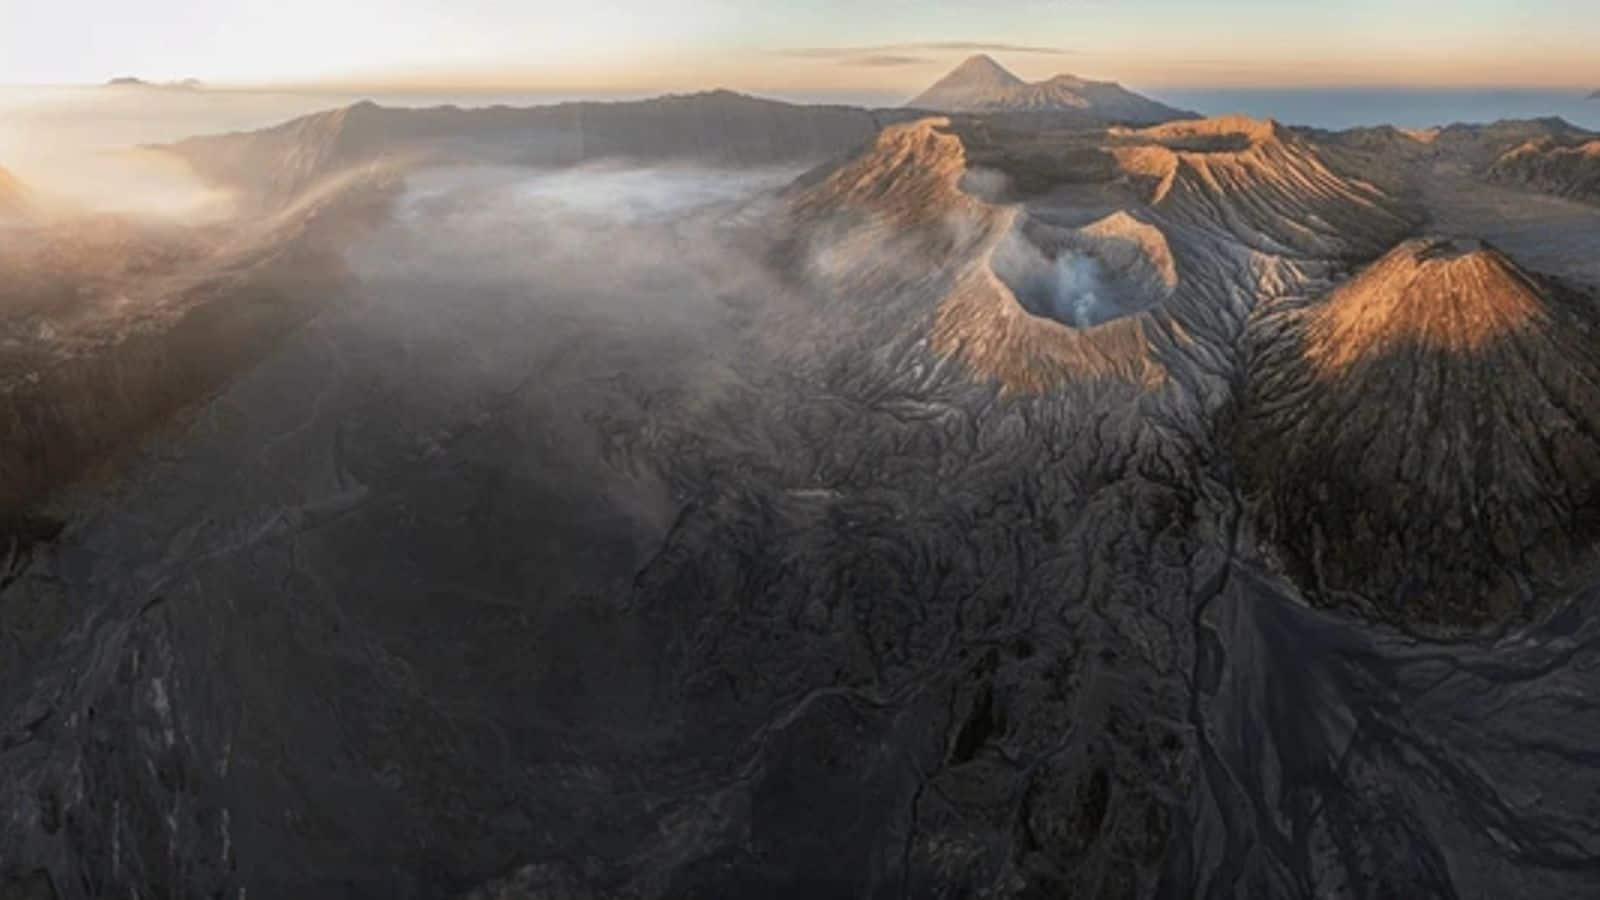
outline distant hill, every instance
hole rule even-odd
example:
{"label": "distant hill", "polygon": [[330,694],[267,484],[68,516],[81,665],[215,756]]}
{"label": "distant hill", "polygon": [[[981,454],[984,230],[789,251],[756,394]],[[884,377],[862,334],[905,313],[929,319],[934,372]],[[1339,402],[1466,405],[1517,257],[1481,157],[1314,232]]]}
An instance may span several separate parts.
{"label": "distant hill", "polygon": [[1060,75],[1043,82],[1032,83],[1022,80],[988,56],[980,54],[971,57],[923,93],[909,102],[908,107],[946,113],[1073,113],[1098,120],[1131,124],[1152,124],[1179,119],[1195,118],[1194,114],[1165,105],[1127,90],[1115,83],[1085,80],[1071,75]]}
{"label": "distant hill", "polygon": [[1600,203],[1600,139],[1577,142],[1563,142],[1550,138],[1541,138],[1527,142],[1501,156],[1488,170],[1487,175],[1492,180],[1569,198]]}
{"label": "distant hill", "polygon": [[845,106],[800,106],[722,91],[627,102],[583,102],[534,107],[396,109],[368,102],[304,117],[256,132],[191,138],[161,149],[179,156],[210,181],[243,191],[246,198],[270,205],[281,204],[331,174],[372,163],[477,162],[552,166],[573,165],[605,159],[732,166],[796,165],[820,162],[869,142],[885,124],[915,116],[908,110],[873,111]]}
{"label": "distant hill", "polygon": [[152,82],[136,77],[124,76],[110,79],[106,83],[106,87],[130,87],[183,90],[198,90],[203,88],[205,84],[197,79],[190,78],[169,82]]}
{"label": "distant hill", "polygon": [[1588,100],[1600,100],[1600,90],[1597,90],[1589,95]]}

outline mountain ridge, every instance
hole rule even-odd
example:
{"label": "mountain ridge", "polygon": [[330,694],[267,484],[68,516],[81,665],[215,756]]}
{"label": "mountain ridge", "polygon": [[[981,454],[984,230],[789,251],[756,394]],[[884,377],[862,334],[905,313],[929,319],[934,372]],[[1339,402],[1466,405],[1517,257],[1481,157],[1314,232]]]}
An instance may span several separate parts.
{"label": "mountain ridge", "polygon": [[1600,202],[1600,138],[1577,143],[1564,142],[1553,138],[1537,138],[1529,141],[1501,155],[1488,169],[1487,178],[1498,183],[1534,189],[1544,193],[1591,202]]}
{"label": "mountain ridge", "polygon": [[203,82],[195,78],[186,78],[178,80],[165,82],[156,82],[133,76],[118,76],[110,79],[104,83],[104,87],[121,88],[131,87],[140,88],[148,88],[166,90],[199,90],[205,87]]}
{"label": "mountain ridge", "polygon": [[867,143],[884,125],[913,117],[911,111],[877,111],[848,106],[798,105],[721,90],[632,101],[578,101],[545,106],[464,108],[450,105],[419,109],[388,107],[369,101],[299,117],[262,130],[196,137],[152,148],[179,157],[205,179],[243,193],[248,201],[269,207],[279,205],[319,180],[353,167],[400,160],[527,165],[574,165],[601,159],[748,166],[818,162]]}
{"label": "mountain ridge", "polygon": [[1105,121],[1145,124],[1195,117],[1193,113],[1171,107],[1127,90],[1117,83],[1094,81],[1061,73],[1043,81],[1030,83],[1013,74],[988,55],[978,54],[967,59],[925,91],[906,103],[907,107],[945,113],[1074,113]]}

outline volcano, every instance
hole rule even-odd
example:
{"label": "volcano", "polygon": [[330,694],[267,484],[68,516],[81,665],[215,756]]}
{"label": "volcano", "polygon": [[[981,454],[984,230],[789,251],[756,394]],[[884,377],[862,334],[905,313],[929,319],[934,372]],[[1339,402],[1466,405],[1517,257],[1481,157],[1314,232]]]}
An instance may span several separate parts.
{"label": "volcano", "polygon": [[1239,446],[1250,491],[1261,510],[1264,531],[1315,598],[1362,597],[1369,613],[1422,629],[1498,622],[1532,613],[1525,578],[1561,580],[1600,522],[1600,365],[1592,351],[1598,325],[1592,304],[1559,283],[1528,274],[1496,249],[1473,239],[1423,238],[1406,241],[1322,301],[1265,314],[1252,325],[1250,382]]}
{"label": "volcano", "polygon": [[1190,113],[1160,103],[1127,90],[1116,83],[1092,81],[1069,75],[1059,75],[1043,82],[1029,83],[1010,72],[989,56],[980,54],[970,57],[924,92],[907,103],[908,107],[936,112],[957,113],[1070,113],[1101,121],[1146,124],[1193,117]]}
{"label": "volcano", "polygon": [[1226,229],[1239,244],[1261,252],[1315,257],[1368,259],[1384,250],[1411,225],[1403,205],[1377,185],[1335,170],[1321,150],[1311,141],[1273,121],[1231,117],[1171,123],[1143,130],[1114,130],[1111,150],[1123,172],[1150,185],[1147,202],[1178,220],[1202,227]]}
{"label": "volcano", "polygon": [[[1533,179],[1485,183],[1492,162],[1531,140],[1592,141],[1555,121],[1329,134],[1239,117],[1108,127],[1079,90],[1061,111],[953,114],[794,106],[717,92],[631,103],[488,109],[347,107],[252,133],[196,138],[165,148],[243,202],[215,223],[55,211],[0,236],[0,897],[635,897],[1570,897],[1591,895],[1597,860],[1594,669],[1600,580],[1586,562],[1600,543],[1599,207],[1549,196]],[[1036,88],[980,60],[969,83],[1000,96]]]}

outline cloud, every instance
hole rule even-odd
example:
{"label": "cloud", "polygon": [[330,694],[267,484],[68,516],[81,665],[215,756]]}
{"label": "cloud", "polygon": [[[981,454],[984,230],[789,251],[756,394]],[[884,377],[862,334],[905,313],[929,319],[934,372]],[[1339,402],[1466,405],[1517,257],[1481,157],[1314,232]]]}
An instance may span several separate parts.
{"label": "cloud", "polygon": [[994,52],[1051,55],[1066,55],[1072,51],[1061,47],[996,43],[950,42],[938,42],[919,45],[922,49],[967,52]]}
{"label": "cloud", "polygon": [[863,56],[840,59],[842,64],[866,67],[883,68],[917,65],[932,62],[924,57],[888,54],[873,54]]}
{"label": "cloud", "polygon": [[[1002,43],[949,41],[945,42],[922,42],[846,47],[821,47],[789,48],[773,51],[778,55],[796,58],[827,60],[836,60],[850,64],[902,65],[929,61],[909,54],[933,52],[997,53],[1051,55],[1066,55],[1073,52],[1065,48],[1049,46]],[[896,63],[866,63],[870,59],[896,59]]]}

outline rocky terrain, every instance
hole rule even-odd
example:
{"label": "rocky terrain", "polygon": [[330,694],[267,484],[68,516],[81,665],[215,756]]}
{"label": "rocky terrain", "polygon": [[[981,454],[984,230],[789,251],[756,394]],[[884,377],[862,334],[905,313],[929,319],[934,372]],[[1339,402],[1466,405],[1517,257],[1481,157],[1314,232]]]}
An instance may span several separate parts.
{"label": "rocky terrain", "polygon": [[[217,227],[83,224],[0,246],[5,285],[9,422],[35,449],[6,457],[11,509],[0,576],[0,889],[19,896],[571,897],[1582,896],[1600,856],[1588,673],[1600,649],[1593,569],[1599,208],[1493,177],[1494,160],[1557,124],[1322,134],[1239,117],[1113,128],[974,115],[907,120],[711,96],[590,109],[395,112],[361,106],[258,133],[186,142],[172,151],[256,203]],[[787,145],[759,137],[766,115],[802,133]],[[629,142],[655,128],[667,136],[646,160]],[[712,117],[730,149],[687,127]]]}
{"label": "rocky terrain", "polygon": [[1574,144],[1564,144],[1548,138],[1528,142],[1502,155],[1490,168],[1490,177],[1499,182],[1528,187],[1553,195],[1600,203],[1600,138]]}
{"label": "rocky terrain", "polygon": [[1149,124],[1184,118],[1195,118],[1193,114],[1167,106],[1132,92],[1115,83],[1086,80],[1070,75],[1058,75],[1046,81],[1030,83],[1019,78],[988,56],[980,54],[969,58],[927,90],[908,102],[907,108],[946,113],[1007,113],[1012,114],[1065,113],[1085,122]]}
{"label": "rocky terrain", "polygon": [[1265,534],[1282,545],[1299,582],[1320,602],[1355,602],[1371,615],[1429,626],[1492,625],[1534,613],[1595,541],[1600,499],[1600,372],[1593,353],[1598,329],[1593,297],[1523,271],[1497,250],[1469,239],[1417,239],[1396,248],[1322,301],[1268,310],[1252,324],[1251,384],[1238,441],[1246,479],[1262,495]]}

